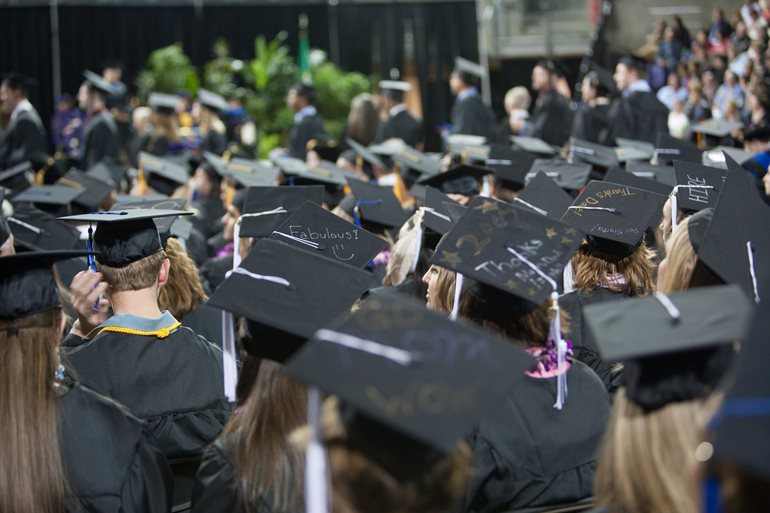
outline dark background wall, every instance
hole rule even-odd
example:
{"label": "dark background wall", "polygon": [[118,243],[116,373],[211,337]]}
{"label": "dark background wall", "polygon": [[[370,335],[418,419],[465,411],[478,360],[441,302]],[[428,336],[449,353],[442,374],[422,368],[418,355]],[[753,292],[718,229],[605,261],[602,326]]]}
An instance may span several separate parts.
{"label": "dark background wall", "polygon": [[[289,34],[288,41],[296,55],[297,19],[300,13],[306,13],[310,21],[309,37],[311,46],[325,50],[332,58],[334,45],[338,45],[337,62],[344,70],[386,74],[391,67],[402,67],[404,63],[404,32],[408,23],[414,28],[414,63],[421,86],[424,118],[429,129],[438,123],[448,121],[451,102],[447,81],[456,55],[472,59],[478,59],[475,2],[471,0],[409,3],[344,3],[334,6],[318,3],[277,3],[241,5],[225,4],[213,5],[208,1],[197,9],[189,3],[185,5],[73,5],[65,0],[58,8],[61,49],[61,91],[75,95],[82,80],[81,71],[86,68],[98,71],[106,58],[119,58],[126,66],[125,81],[130,85],[152,50],[180,41],[195,66],[200,66],[212,57],[210,48],[216,39],[223,37],[230,43],[232,56],[243,59],[254,58],[254,38],[261,34],[270,39],[285,29]],[[53,111],[53,90],[50,7],[0,1],[0,72],[16,71],[38,78],[39,85],[30,97],[46,121]]]}

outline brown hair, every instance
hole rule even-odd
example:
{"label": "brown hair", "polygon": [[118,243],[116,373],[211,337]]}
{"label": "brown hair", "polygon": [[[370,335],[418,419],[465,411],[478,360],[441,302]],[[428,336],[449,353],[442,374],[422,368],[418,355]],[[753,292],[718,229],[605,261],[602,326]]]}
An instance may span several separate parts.
{"label": "brown hair", "polygon": [[708,401],[698,400],[676,402],[648,413],[625,396],[625,389],[617,391],[611,418],[601,451],[594,483],[594,494],[599,505],[613,512],[636,513],[659,511],[682,513],[699,513],[700,509],[695,475],[697,464],[694,452],[705,437],[704,427],[710,407]]}
{"label": "brown hair", "polygon": [[206,301],[206,296],[201,283],[197,268],[180,243],[175,238],[169,238],[166,243],[165,253],[171,262],[167,284],[160,289],[158,302],[161,310],[168,310],[176,319],[180,320],[193,311],[201,304]]}
{"label": "brown hair", "polygon": [[[655,252],[643,242],[634,251],[631,255],[616,261],[607,258],[603,253],[584,241],[573,256],[571,261],[574,278],[573,285],[576,290],[594,290],[599,287],[604,287],[615,292],[624,292],[630,296],[645,295],[654,291],[655,264],[654,259]],[[609,275],[622,274],[626,283],[621,286],[609,279]]]}
{"label": "brown hair", "polygon": [[0,511],[23,513],[63,513],[66,491],[66,479],[62,460],[59,433],[59,405],[54,376],[58,363],[56,349],[62,312],[57,308],[14,320],[0,320],[0,409],[3,413],[0,420]]}
{"label": "brown hair", "polygon": [[722,494],[724,502],[724,513],[738,513],[766,511],[767,507],[770,502],[770,488],[767,481],[756,476],[731,463],[722,462],[717,465],[717,473],[720,477]]}
{"label": "brown hair", "polygon": [[303,477],[304,457],[302,450],[289,443],[288,437],[294,430],[307,423],[307,392],[305,386],[285,375],[281,365],[269,360],[262,360],[252,389],[239,412],[232,416],[223,433],[235,435],[236,473],[245,511],[257,511],[260,504],[270,499],[269,509],[275,513],[304,511],[303,493],[304,481]]}
{"label": "brown hair", "polygon": [[379,115],[370,94],[366,93],[362,93],[353,98],[350,111],[347,118],[347,128],[346,135],[365,146],[370,145],[375,139],[379,123]]}
{"label": "brown hair", "polygon": [[153,144],[162,136],[166,138],[169,143],[175,143],[180,141],[179,130],[176,118],[176,114],[169,114],[153,111],[152,121],[153,127],[150,138],[151,144]]}
{"label": "brown hair", "polygon": [[226,131],[225,125],[221,120],[217,112],[201,104],[199,130],[201,134],[206,135],[211,131],[224,134]]}
{"label": "brown hair", "polygon": [[442,311],[448,313],[452,311],[454,303],[456,277],[456,273],[440,266],[434,266],[438,272],[436,287],[437,297],[435,298],[436,306]]}
{"label": "brown hair", "polygon": [[704,264],[698,259],[691,242],[689,234],[689,217],[676,227],[668,241],[666,249],[665,270],[662,277],[659,275],[657,290],[665,294],[699,287],[723,284],[724,282],[720,279]]}
{"label": "brown hair", "polygon": [[129,264],[123,267],[111,267],[97,262],[98,266],[98,271],[103,274],[104,280],[109,286],[109,292],[135,291],[151,287],[156,283],[161,266],[163,262],[167,257],[165,251],[162,250],[159,252]]}

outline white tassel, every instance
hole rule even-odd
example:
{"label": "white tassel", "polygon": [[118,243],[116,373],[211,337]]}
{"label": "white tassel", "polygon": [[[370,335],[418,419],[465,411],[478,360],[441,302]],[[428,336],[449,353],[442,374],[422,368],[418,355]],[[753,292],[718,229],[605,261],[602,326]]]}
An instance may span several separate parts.
{"label": "white tassel", "polygon": [[678,223],[677,217],[678,209],[678,193],[679,189],[683,188],[694,189],[713,189],[713,186],[705,185],[686,185],[676,185],[673,190],[671,196],[671,212],[672,232],[676,227]]}
{"label": "white tassel", "polygon": [[487,198],[491,197],[491,193],[492,191],[490,175],[485,175],[483,178],[483,182],[482,189],[479,196]]}
{"label": "white tassel", "polygon": [[238,376],[236,352],[233,313],[222,310],[222,317],[223,362],[224,388],[225,396],[229,402],[236,402],[236,389]]}
{"label": "white tassel", "polygon": [[452,310],[450,314],[449,319],[456,322],[459,311],[461,295],[461,291],[463,284],[463,275],[458,272],[456,274],[455,283],[454,300]]}
{"label": "white tassel", "polygon": [[760,298],[759,294],[754,262],[752,243],[751,241],[747,241],[746,245],[747,249],[747,253],[749,262],[749,268],[753,286],[755,303],[758,304],[760,303]]}
{"label": "white tassel", "polygon": [[566,370],[567,343],[562,338],[561,333],[560,310],[558,302],[558,294],[555,290],[551,295],[553,315],[549,331],[549,340],[553,340],[557,350],[557,396],[554,408],[561,410],[566,400],[568,393]]}
{"label": "white tassel", "polygon": [[412,260],[410,268],[410,272],[413,273],[416,271],[421,249],[423,232],[421,223],[419,223],[415,228],[412,236],[416,239],[415,240],[412,246]]}
{"label": "white tassel", "polygon": [[321,442],[321,394],[317,388],[311,387],[308,391],[308,421],[310,428],[310,441],[306,450],[305,467],[305,496],[306,502],[305,509],[306,513],[328,513],[327,480],[327,460],[325,451]]}
{"label": "white tassel", "polygon": [[232,269],[234,270],[240,266],[242,259],[240,252],[240,234],[241,222],[244,216],[242,216],[235,222],[234,231],[234,240],[233,265]]}

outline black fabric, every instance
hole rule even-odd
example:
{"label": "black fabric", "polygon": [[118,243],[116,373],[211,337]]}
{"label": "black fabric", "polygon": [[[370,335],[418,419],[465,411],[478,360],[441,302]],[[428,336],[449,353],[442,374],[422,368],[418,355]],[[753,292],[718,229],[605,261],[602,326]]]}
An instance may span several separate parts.
{"label": "black fabric", "polygon": [[401,139],[409,146],[415,147],[422,142],[423,136],[423,128],[421,120],[414,117],[408,111],[404,110],[392,117],[389,116],[388,120],[380,124],[376,135],[375,142],[382,142],[389,139],[396,138]]}
{"label": "black fabric", "polygon": [[538,379],[529,377],[508,392],[507,399],[493,414],[485,416],[469,437],[473,452],[473,473],[467,485],[462,511],[472,513],[489,513],[575,502],[591,496],[600,443],[610,412],[609,398],[600,381],[592,371],[579,361],[573,361],[567,373],[569,395],[562,410],[553,407],[556,397],[556,378]]}
{"label": "black fabric", "polygon": [[153,219],[142,219],[144,220],[99,224],[94,233],[94,250],[101,253],[97,260],[100,264],[112,267],[122,267],[157,253],[163,249],[158,231]]}
{"label": "black fabric", "polygon": [[306,116],[300,122],[293,125],[290,132],[287,147],[289,156],[295,158],[305,161],[307,143],[312,139],[316,138],[325,134],[321,117],[318,115],[313,116]]}
{"label": "black fabric", "polygon": [[195,204],[197,212],[192,221],[195,226],[201,233],[207,239],[219,233],[222,229],[222,218],[226,212],[221,200],[217,197],[201,198]]}
{"label": "black fabric", "polygon": [[539,138],[552,145],[561,146],[567,142],[572,124],[572,116],[567,99],[555,90],[551,90],[538,98],[532,116],[532,120],[527,129],[527,136]]}
{"label": "black fabric", "polygon": [[199,275],[204,286],[205,291],[209,296],[224,281],[226,273],[232,269],[233,265],[233,254],[219,257],[212,257],[201,264],[199,268]]}
{"label": "black fabric", "polygon": [[492,141],[496,140],[496,132],[497,128],[495,116],[491,109],[485,105],[479,95],[472,95],[462,100],[456,99],[452,107],[451,116],[452,128],[454,133],[481,136],[486,137],[488,141]]}
{"label": "black fabric", "polygon": [[599,142],[608,146],[616,146],[616,138],[620,137],[648,142],[655,144],[657,133],[662,132],[668,132],[667,122],[668,118],[668,109],[657,98],[653,92],[634,92],[627,96],[616,99],[611,105],[608,116],[608,130],[605,138]]}
{"label": "black fabric", "polygon": [[594,143],[599,143],[605,139],[605,133],[608,126],[610,105],[599,105],[591,107],[581,102],[574,114],[571,135]]}
{"label": "black fabric", "polygon": [[158,444],[169,459],[197,455],[220,434],[229,414],[229,407],[223,396],[222,354],[220,350],[188,328],[181,327],[171,332],[165,339],[158,339],[153,336],[133,335],[114,332],[102,332],[89,342],[84,343],[72,334],[65,338],[62,350],[78,379],[85,385],[125,405],[136,416],[146,421],[148,428],[158,440]]}
{"label": "black fabric", "polygon": [[62,454],[68,488],[72,492],[66,499],[65,510],[69,513],[95,513],[109,511],[119,511],[127,513],[155,513],[168,512],[171,506],[172,488],[172,478],[163,453],[157,446],[155,439],[146,429],[141,421],[113,402],[75,383],[60,398],[60,431]]}
{"label": "black fabric", "polygon": [[6,169],[29,160],[39,160],[41,155],[47,155],[48,145],[46,131],[38,114],[34,109],[20,112],[17,117],[4,133],[0,147],[0,169]]}
{"label": "black fabric", "polygon": [[[218,439],[205,450],[197,473],[192,498],[193,513],[245,513],[243,499],[239,489],[234,467],[235,457],[232,448],[232,443],[227,443],[228,440],[232,440],[232,434]],[[269,508],[260,508],[257,513],[269,513]]]}
{"label": "black fabric", "polygon": [[220,155],[226,151],[227,147],[227,138],[225,134],[212,130],[210,130],[202,139],[200,147],[201,151],[205,151]]}
{"label": "black fabric", "polygon": [[121,144],[121,140],[116,123],[109,113],[103,112],[90,120],[86,126],[81,143],[80,161],[79,166],[83,169],[90,169],[100,163],[113,164],[119,162]]}
{"label": "black fabric", "polygon": [[201,336],[218,347],[222,349],[222,310],[211,307],[204,303],[200,305],[194,310],[181,319],[182,325],[188,327]]}
{"label": "black fabric", "polygon": [[592,368],[602,381],[609,392],[613,394],[620,384],[620,373],[613,369],[613,362],[604,361],[601,357],[597,343],[588,325],[583,319],[583,306],[627,298],[628,294],[621,292],[616,292],[603,288],[598,288],[591,291],[573,291],[562,296],[559,300],[560,307],[569,315],[569,331],[566,339],[572,341],[574,357]]}

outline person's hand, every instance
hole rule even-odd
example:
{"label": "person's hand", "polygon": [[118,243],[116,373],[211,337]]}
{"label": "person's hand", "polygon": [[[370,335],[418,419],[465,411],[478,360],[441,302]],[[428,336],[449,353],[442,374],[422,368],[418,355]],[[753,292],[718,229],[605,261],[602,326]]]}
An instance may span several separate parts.
{"label": "person's hand", "polygon": [[107,290],[108,286],[106,282],[102,281],[103,275],[89,270],[80,272],[74,277],[70,286],[72,304],[78,315],[79,329],[85,336],[108,318],[109,301],[102,298],[103,293]]}

